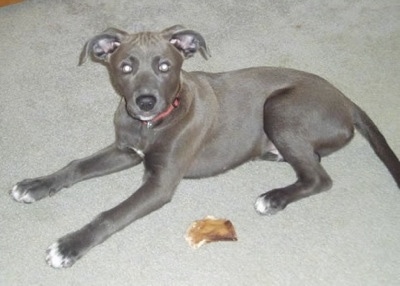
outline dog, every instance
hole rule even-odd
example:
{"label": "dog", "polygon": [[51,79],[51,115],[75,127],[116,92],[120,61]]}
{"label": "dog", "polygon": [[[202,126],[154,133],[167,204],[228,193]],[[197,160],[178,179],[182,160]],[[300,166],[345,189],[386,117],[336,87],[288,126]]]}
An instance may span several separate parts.
{"label": "dog", "polygon": [[110,28],[89,40],[85,45],[80,58],[80,66],[89,58],[106,66],[113,85],[122,98],[114,117],[116,136],[114,143],[102,150],[86,158],[73,161],[55,173],[42,177],[24,180],[15,185],[10,192],[13,199],[19,202],[30,203],[52,195],[81,181],[123,170],[142,163],[145,167],[143,183],[131,196],[115,207],[101,213],[81,229],[63,236],[48,248],[46,262],[54,268],[70,267],[89,250],[138,219],[160,208],[171,200],[178,185],[183,178],[210,177],[224,172],[250,160],[261,159],[288,162],[297,174],[297,179],[293,184],[264,193],[257,198],[255,208],[260,214],[271,215],[283,210],[288,204],[331,188],[332,181],[320,162],[321,158],[341,149],[352,139],[355,128],[365,137],[400,188],[400,162],[377,127],[364,111],[324,79],[312,74],[287,68],[257,67],[219,73],[185,72],[182,68],[183,61],[199,52],[206,60],[210,55],[203,36],[195,31],[177,25],[158,32],[142,32],[131,34],[115,28]]}

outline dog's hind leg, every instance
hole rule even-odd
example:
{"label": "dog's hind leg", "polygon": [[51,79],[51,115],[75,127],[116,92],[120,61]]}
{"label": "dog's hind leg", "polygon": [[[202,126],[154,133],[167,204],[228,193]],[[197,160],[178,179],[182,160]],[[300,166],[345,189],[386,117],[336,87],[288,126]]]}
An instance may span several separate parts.
{"label": "dog's hind leg", "polygon": [[298,89],[284,89],[268,99],[264,107],[264,130],[267,136],[281,155],[293,168],[297,176],[297,181],[293,184],[283,188],[275,189],[261,195],[256,202],[256,210],[262,214],[273,214],[285,208],[288,204],[301,199],[330,189],[332,185],[331,179],[320,163],[320,156],[326,156],[346,145],[353,136],[354,130],[350,114],[342,98],[334,94],[328,98],[321,99],[311,90],[302,90]]}
{"label": "dog's hind leg", "polygon": [[[273,149],[265,153],[260,156],[260,160],[272,161],[277,162],[286,162],[285,158],[284,158],[274,146]],[[314,155],[315,159],[319,162],[321,162],[321,157],[318,153],[314,153]]]}
{"label": "dog's hind leg", "polygon": [[288,204],[307,197],[330,189],[332,185],[332,181],[327,173],[319,162],[320,157],[316,155],[313,146],[305,140],[299,138],[295,139],[290,136],[286,136],[287,132],[284,132],[274,141],[279,142],[277,145],[283,157],[293,168],[296,173],[298,179],[295,183],[286,187],[272,190],[261,195],[257,200],[255,206],[257,211],[261,214],[272,215],[285,208]]}
{"label": "dog's hind leg", "polygon": [[331,188],[332,182],[329,176],[319,162],[311,147],[306,144],[299,146],[299,142],[297,142],[293,149],[286,148],[283,155],[285,159],[294,169],[297,175],[297,181],[293,184],[286,187],[272,190],[261,195],[257,200],[255,206],[257,211],[262,214],[271,215],[285,208],[288,204],[309,196],[325,191]]}

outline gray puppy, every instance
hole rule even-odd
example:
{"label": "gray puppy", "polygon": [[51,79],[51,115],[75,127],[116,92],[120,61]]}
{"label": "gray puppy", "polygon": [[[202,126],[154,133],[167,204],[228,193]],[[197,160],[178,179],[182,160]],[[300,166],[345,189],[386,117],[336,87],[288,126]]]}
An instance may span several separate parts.
{"label": "gray puppy", "polygon": [[92,248],[136,220],[163,206],[171,200],[176,188],[182,179],[212,176],[229,170],[247,161],[259,158],[288,162],[296,173],[297,179],[293,184],[264,193],[256,201],[256,210],[262,214],[274,214],[293,202],[329,189],[332,185],[331,179],[320,163],[320,158],[338,150],[346,145],[353,137],[355,128],[366,138],[400,187],[400,162],[376,126],[361,109],[325,80],[315,75],[290,69],[269,67],[257,67],[222,73],[186,72],[182,69],[183,61],[198,52],[205,58],[209,55],[204,38],[198,33],[179,26],[174,26],[160,32],[143,32],[131,34],[117,29],[109,29],[88,41],[81,55],[81,64],[90,56],[107,67],[113,84],[122,98],[115,115],[116,140],[110,146],[89,157],[73,161],[61,170],[47,176],[22,181],[12,188],[11,195],[16,201],[30,203],[51,195],[80,181],[126,169],[142,163],[146,167],[142,186],[122,203],[111,209],[103,212],[82,228],[61,238],[48,249],[47,261],[52,267],[61,268],[70,266]]}

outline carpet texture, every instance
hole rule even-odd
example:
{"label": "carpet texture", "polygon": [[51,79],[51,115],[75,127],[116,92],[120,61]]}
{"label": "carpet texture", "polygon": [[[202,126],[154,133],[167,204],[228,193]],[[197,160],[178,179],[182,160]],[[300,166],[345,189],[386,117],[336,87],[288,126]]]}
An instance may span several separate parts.
{"label": "carpet texture", "polygon": [[[143,168],[139,167],[123,172],[81,183],[50,198],[31,205],[18,204],[9,197],[8,192],[15,183],[25,178],[41,176],[57,170],[73,159],[89,155],[112,142],[114,135],[112,117],[119,99],[109,83],[106,69],[93,62],[77,67],[79,54],[86,40],[110,26],[133,31],[141,28],[157,30],[180,23],[203,34],[213,55],[207,62],[198,56],[185,62],[185,70],[223,71],[258,65],[284,66],[313,72],[328,79],[365,110],[378,125],[396,154],[400,155],[400,6],[398,0],[332,1],[259,0],[247,1],[224,0],[216,1],[171,0],[77,1],[32,1],[0,8],[0,150],[1,154],[0,173],[0,285],[310,285],[400,285],[400,192],[390,175],[363,138],[357,134],[351,144],[344,149],[323,160],[323,164],[335,182],[332,190],[291,205],[283,212],[271,217],[258,216],[253,207],[256,197],[267,190],[292,183],[296,176],[286,163],[252,162],[217,177],[200,180],[186,180],[181,183],[172,202],[158,211],[136,222],[91,251],[69,270],[54,270],[45,264],[45,249],[59,237],[84,225],[100,212],[114,206],[128,196],[140,185]],[[210,244],[193,251],[183,238],[187,226],[193,221],[207,215],[229,218],[236,227],[238,241]]]}

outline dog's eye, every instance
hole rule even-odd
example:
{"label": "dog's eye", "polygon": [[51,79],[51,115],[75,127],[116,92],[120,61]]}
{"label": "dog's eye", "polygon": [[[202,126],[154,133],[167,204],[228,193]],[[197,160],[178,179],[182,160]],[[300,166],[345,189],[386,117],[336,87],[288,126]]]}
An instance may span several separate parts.
{"label": "dog's eye", "polygon": [[133,67],[127,64],[124,64],[122,67],[122,71],[125,73],[130,73],[133,69],[131,68]]}
{"label": "dog's eye", "polygon": [[170,66],[169,64],[164,62],[165,63],[161,63],[159,66],[159,70],[162,72],[166,72],[169,71],[170,67]]}

